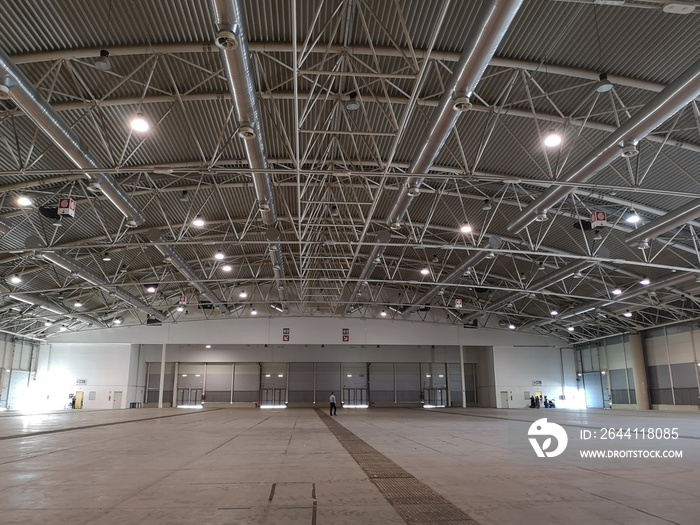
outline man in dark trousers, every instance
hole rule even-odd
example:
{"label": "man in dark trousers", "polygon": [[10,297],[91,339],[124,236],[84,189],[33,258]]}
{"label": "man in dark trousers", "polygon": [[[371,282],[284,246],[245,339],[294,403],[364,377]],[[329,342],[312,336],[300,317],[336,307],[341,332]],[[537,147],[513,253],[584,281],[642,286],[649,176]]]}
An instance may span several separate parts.
{"label": "man in dark trousers", "polygon": [[336,400],[336,396],[335,398],[334,392],[332,392],[329,399],[330,403],[330,416],[337,415]]}

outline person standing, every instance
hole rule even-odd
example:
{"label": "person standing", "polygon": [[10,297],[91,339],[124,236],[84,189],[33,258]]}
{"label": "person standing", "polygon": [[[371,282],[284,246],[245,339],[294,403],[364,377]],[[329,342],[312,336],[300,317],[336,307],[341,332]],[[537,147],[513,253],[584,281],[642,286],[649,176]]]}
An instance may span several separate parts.
{"label": "person standing", "polygon": [[337,415],[336,400],[336,396],[335,398],[334,392],[332,392],[329,399],[330,403],[330,416]]}

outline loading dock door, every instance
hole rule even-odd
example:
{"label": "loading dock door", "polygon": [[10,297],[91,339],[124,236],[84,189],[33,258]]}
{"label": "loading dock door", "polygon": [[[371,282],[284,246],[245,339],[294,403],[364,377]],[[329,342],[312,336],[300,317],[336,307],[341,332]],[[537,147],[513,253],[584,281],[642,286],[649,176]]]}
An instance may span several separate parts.
{"label": "loading dock door", "polygon": [[587,408],[604,408],[603,388],[602,387],[601,375],[599,371],[584,373],[583,375],[586,403]]}

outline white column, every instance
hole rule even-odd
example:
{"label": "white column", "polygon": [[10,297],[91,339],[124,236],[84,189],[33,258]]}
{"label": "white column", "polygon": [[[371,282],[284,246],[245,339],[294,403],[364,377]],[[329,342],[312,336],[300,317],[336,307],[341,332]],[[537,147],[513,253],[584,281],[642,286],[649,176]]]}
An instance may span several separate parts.
{"label": "white column", "polygon": [[643,349],[641,335],[637,334],[629,334],[629,347],[631,355],[637,408],[640,410],[649,410],[650,408],[646,364]]}
{"label": "white column", "polygon": [[460,367],[461,377],[462,399],[462,405],[465,409],[467,405],[466,394],[466,382],[464,364],[465,366],[464,359],[464,354],[463,345],[460,344]]}
{"label": "white column", "polygon": [[165,373],[166,346],[165,342],[162,346],[161,368],[160,371],[159,393],[158,404],[158,408],[163,408],[163,401]]}
{"label": "white column", "polygon": [[173,397],[172,406],[175,407],[177,406],[177,390],[179,371],[179,362],[175,362],[174,364],[174,368],[173,391]]}

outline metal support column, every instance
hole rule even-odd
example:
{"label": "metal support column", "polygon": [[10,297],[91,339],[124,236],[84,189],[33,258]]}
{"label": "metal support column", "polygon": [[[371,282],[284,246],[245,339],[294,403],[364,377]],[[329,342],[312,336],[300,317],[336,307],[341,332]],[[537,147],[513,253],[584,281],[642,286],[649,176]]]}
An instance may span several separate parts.
{"label": "metal support column", "polygon": [[159,395],[158,400],[158,408],[163,408],[164,381],[165,379],[165,369],[166,349],[167,345],[164,343],[162,346],[161,367],[160,370]]}
{"label": "metal support column", "polygon": [[174,368],[173,391],[173,397],[172,406],[175,407],[177,406],[177,391],[179,371],[179,362],[175,362],[174,364]]}
{"label": "metal support column", "polygon": [[460,344],[459,349],[460,347],[460,366],[461,378],[462,400],[462,408],[466,408],[467,404],[466,395],[466,381],[464,365],[465,365],[464,360],[464,354],[463,345]]}
{"label": "metal support column", "polygon": [[629,346],[631,354],[634,384],[636,397],[636,402],[638,410],[649,410],[650,408],[646,364],[644,356],[641,334],[629,334]]}

